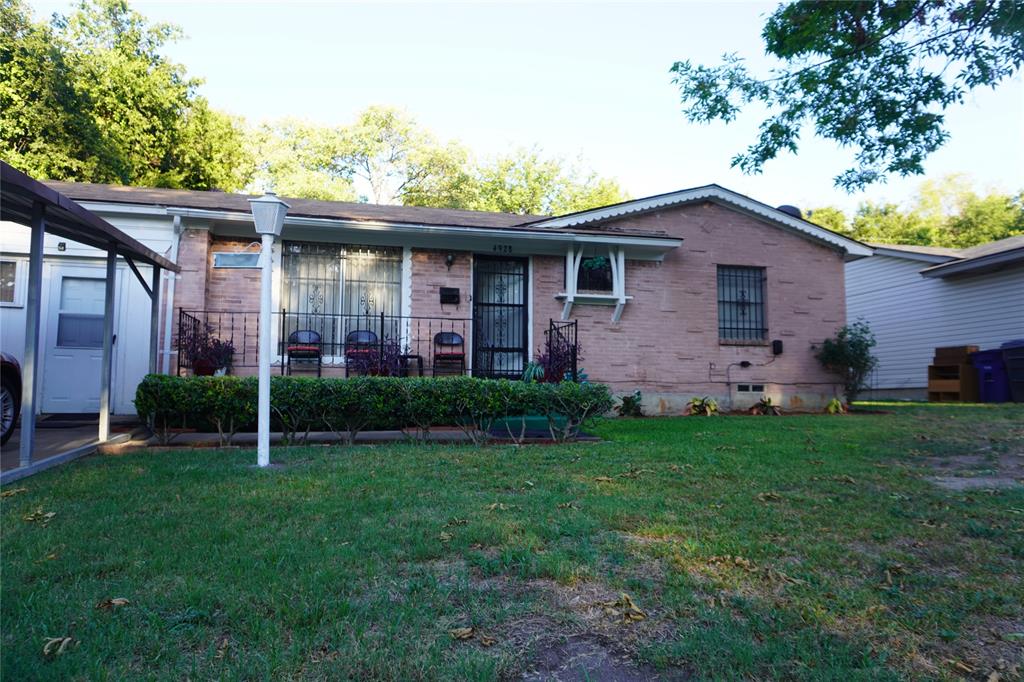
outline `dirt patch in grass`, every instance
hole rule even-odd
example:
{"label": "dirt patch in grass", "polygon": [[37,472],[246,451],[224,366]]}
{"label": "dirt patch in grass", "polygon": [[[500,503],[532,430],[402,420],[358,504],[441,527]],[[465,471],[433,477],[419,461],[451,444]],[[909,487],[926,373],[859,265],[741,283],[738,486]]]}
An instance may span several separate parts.
{"label": "dirt patch in grass", "polygon": [[935,474],[927,476],[927,480],[944,489],[955,491],[1016,488],[1024,485],[1024,453],[998,453],[989,451],[984,453],[925,457],[921,462]]}
{"label": "dirt patch in grass", "polygon": [[520,679],[529,681],[552,680],[560,682],[590,681],[615,682],[639,682],[649,680],[687,680],[693,678],[689,672],[681,669],[660,671],[652,667],[637,665],[627,657],[617,653],[618,646],[605,638],[584,633],[566,637],[558,641],[547,641],[543,647],[537,649],[529,669]]}
{"label": "dirt patch in grass", "polygon": [[491,632],[502,647],[516,653],[516,658],[524,661],[521,680],[602,680],[610,682],[629,682],[635,680],[684,680],[693,677],[692,671],[680,668],[659,669],[636,662],[636,653],[641,646],[670,638],[676,631],[675,625],[653,605],[637,603],[629,596],[595,580],[579,581],[569,585],[544,578],[520,580],[504,575],[485,576],[461,560],[451,561],[438,560],[420,564],[437,574],[441,582],[447,582],[463,571],[467,571],[471,588],[496,593],[510,601],[522,599],[526,593],[537,599],[538,607],[522,617],[497,624]]}
{"label": "dirt patch in grass", "polygon": [[1021,638],[1024,633],[1024,620],[990,617],[982,619],[967,629],[958,637],[947,644],[929,647],[929,658],[943,669],[965,676],[992,680],[992,673],[998,673],[997,680],[1019,680],[1024,669],[1024,642]]}

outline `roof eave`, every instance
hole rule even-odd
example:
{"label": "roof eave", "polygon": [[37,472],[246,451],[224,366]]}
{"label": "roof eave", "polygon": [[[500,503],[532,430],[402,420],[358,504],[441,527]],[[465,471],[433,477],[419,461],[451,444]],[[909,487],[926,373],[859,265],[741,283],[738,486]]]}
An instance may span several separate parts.
{"label": "roof eave", "polygon": [[871,247],[874,251],[874,255],[878,255],[890,257],[936,264],[941,264],[956,260],[957,257],[934,254],[929,254],[896,249],[887,248],[883,246],[876,245]]}
{"label": "roof eave", "polygon": [[944,263],[927,268],[921,271],[921,276],[929,278],[943,278],[966,274],[980,274],[1018,262],[1024,262],[1024,247],[1022,247],[984,256],[980,256],[975,258],[956,260],[952,262]]}

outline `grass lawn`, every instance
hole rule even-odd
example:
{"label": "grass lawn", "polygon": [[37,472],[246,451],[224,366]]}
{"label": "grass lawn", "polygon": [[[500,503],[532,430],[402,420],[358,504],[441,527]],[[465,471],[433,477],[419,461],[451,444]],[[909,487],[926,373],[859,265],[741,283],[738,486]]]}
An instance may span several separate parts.
{"label": "grass lawn", "polygon": [[1005,487],[1024,475],[1024,406],[881,406],[888,415],[682,418],[608,421],[597,429],[604,443],[529,447],[376,446],[275,449],[276,469],[257,470],[253,450],[189,451],[92,457],[5,487],[2,502],[2,677],[6,680],[100,678],[529,679],[806,679],[987,678],[994,669],[1007,681],[1024,669],[1024,488]]}

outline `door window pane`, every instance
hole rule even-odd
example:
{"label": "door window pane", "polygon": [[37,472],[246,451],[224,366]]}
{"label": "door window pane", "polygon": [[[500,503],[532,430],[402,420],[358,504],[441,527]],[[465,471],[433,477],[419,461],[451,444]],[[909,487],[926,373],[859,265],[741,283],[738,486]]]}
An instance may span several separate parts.
{"label": "door window pane", "polygon": [[103,342],[105,279],[65,277],[61,281],[60,308],[58,315],[57,347],[102,348]]}
{"label": "door window pane", "polygon": [[0,261],[0,303],[14,303],[16,300],[15,295],[16,277],[17,265],[15,261]]}

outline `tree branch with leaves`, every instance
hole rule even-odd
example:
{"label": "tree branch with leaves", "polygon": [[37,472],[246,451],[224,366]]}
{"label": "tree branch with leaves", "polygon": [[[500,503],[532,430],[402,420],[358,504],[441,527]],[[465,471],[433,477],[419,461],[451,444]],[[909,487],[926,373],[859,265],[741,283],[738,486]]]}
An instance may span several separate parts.
{"label": "tree branch with leaves", "polygon": [[766,52],[784,63],[764,78],[753,75],[739,56],[726,54],[719,66],[707,66],[679,60],[670,68],[689,122],[733,121],[746,106],[756,102],[770,109],[753,144],[732,159],[732,165],[749,174],[762,173],[765,163],[784,152],[797,153],[802,133],[810,126],[817,135],[854,150],[854,166],[835,176],[836,185],[852,192],[892,175],[922,174],[924,160],[948,139],[943,111],[963,101],[966,92],[982,86],[995,86],[1017,73],[1024,61],[1024,4],[1019,0],[960,0],[834,1],[801,0],[780,6],[768,19],[762,31]]}

